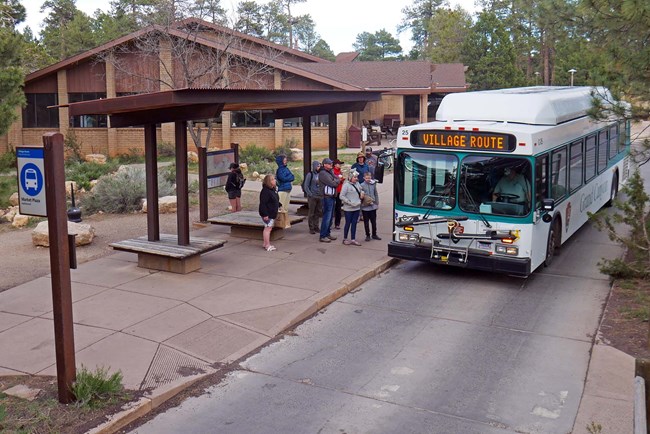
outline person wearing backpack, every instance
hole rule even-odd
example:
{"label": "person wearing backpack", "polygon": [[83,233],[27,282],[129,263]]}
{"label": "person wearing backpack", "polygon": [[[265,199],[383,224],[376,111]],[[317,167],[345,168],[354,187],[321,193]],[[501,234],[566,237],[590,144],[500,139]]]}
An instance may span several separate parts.
{"label": "person wearing backpack", "polygon": [[310,234],[317,234],[320,230],[319,219],[322,213],[322,193],[321,195],[318,179],[318,173],[321,167],[321,163],[318,161],[312,161],[312,170],[306,174],[303,184],[303,191],[306,195],[308,200],[308,222]]}
{"label": "person wearing backpack", "polygon": [[241,203],[241,191],[245,182],[245,178],[241,171],[238,163],[230,163],[229,167],[230,173],[227,178],[225,187],[231,206],[231,212],[237,212],[242,210]]}
{"label": "person wearing backpack", "polygon": [[295,178],[293,174],[287,165],[288,160],[285,155],[278,155],[276,158],[276,162],[278,166],[275,177],[277,182],[278,193],[284,213],[288,211],[291,190],[292,188],[292,183]]}

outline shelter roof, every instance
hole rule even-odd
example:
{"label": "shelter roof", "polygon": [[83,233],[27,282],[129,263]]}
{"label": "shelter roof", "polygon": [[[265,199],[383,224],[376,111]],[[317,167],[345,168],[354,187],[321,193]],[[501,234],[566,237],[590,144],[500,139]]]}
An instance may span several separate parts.
{"label": "shelter roof", "polygon": [[368,91],[329,91],[234,89],[180,89],[106,99],[87,101],[69,104],[69,116],[96,114],[110,114],[111,127],[120,127],[211,118],[218,116],[224,110],[229,111],[262,109],[273,110],[276,119],[332,113],[340,113],[363,110],[367,102],[381,100],[381,93]]}

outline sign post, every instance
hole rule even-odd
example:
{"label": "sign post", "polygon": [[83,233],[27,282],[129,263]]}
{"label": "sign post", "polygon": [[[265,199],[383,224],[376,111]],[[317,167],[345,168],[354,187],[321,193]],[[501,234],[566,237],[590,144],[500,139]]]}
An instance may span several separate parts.
{"label": "sign post", "polygon": [[71,389],[76,377],[71,288],[70,263],[67,222],[64,158],[64,139],[61,133],[45,133],[43,137],[44,174],[49,236],[55,343],[58,392],[58,398],[60,403],[72,403],[75,399]]}

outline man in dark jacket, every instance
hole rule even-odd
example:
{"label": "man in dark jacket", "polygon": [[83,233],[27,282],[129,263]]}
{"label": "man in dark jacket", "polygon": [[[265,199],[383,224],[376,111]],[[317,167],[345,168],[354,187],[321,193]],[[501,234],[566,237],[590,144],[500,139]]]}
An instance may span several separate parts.
{"label": "man in dark jacket", "polygon": [[288,158],[284,155],[279,155],[275,157],[278,168],[276,172],[276,176],[279,200],[285,213],[288,209],[290,199],[290,195],[292,187],[292,183],[294,180],[294,176],[287,165]]}
{"label": "man in dark jacket", "polygon": [[312,161],[312,171],[306,174],[304,182],[304,191],[307,196],[308,202],[308,221],[310,234],[314,234],[318,233],[320,229],[319,222],[319,218],[322,212],[322,196],[319,185],[318,178],[321,165],[320,161]]}
{"label": "man in dark jacket", "polygon": [[331,235],[330,230],[332,216],[335,200],[336,188],[340,181],[334,174],[332,170],[333,162],[330,158],[325,158],[322,162],[322,167],[319,173],[318,178],[321,193],[323,197],[322,203],[323,214],[320,231],[320,242],[326,242],[328,243],[336,239],[336,236]]}

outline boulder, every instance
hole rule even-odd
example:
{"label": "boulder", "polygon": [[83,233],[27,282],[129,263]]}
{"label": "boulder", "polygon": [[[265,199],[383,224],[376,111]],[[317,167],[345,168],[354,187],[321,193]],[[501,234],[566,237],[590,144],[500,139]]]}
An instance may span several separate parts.
{"label": "boulder", "polygon": [[[76,223],[68,221],[67,223],[68,227],[68,234],[76,234],[75,241],[76,246],[80,246],[89,244],[94,240],[95,230],[90,224]],[[35,246],[41,246],[48,247],[49,243],[48,222],[46,221],[41,221],[32,232],[32,241]]]}
{"label": "boulder", "polygon": [[248,168],[248,167],[247,163],[240,163],[240,165],[239,163],[240,169],[243,173],[247,172]]}
{"label": "boulder", "polygon": [[187,154],[188,162],[191,163],[198,163],[198,155],[196,152],[192,151],[188,151]]}
{"label": "boulder", "polygon": [[69,198],[71,197],[71,188],[74,189],[74,190],[76,194],[79,190],[79,189],[76,182],[74,181],[65,181],[66,197]]}
{"label": "boulder", "polygon": [[7,222],[12,223],[15,216],[18,212],[18,206],[12,206],[7,209],[3,217]]}
{"label": "boulder", "polygon": [[299,148],[290,148],[291,151],[292,161],[302,161],[304,157],[303,154],[303,150]]}
{"label": "boulder", "polygon": [[29,216],[23,215],[16,213],[14,217],[12,222],[12,226],[16,228],[20,228],[26,226],[29,222]]}
{"label": "boulder", "polygon": [[9,198],[10,205],[13,206],[18,206],[19,204],[19,197],[18,192],[14,192]]}
{"label": "boulder", "polygon": [[260,176],[259,172],[255,171],[252,173],[252,177],[255,179],[259,178]]}
{"label": "boulder", "polygon": [[87,154],[84,158],[86,162],[91,162],[99,164],[106,164],[107,158],[105,155],[101,154]]}
{"label": "boulder", "polygon": [[[165,196],[159,198],[159,214],[171,213],[175,213],[177,210],[177,200],[176,196]],[[147,200],[143,198],[142,203],[142,212],[145,213],[147,212]]]}
{"label": "boulder", "polygon": [[93,189],[98,182],[98,180],[91,180],[89,184],[90,184],[91,191]]}

